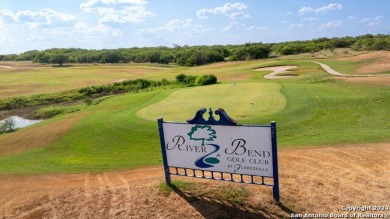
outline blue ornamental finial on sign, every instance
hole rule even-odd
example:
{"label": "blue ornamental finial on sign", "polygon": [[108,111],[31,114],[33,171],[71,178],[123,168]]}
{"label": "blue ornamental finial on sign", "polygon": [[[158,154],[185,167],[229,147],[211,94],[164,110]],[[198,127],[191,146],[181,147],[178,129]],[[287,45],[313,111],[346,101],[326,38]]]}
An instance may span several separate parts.
{"label": "blue ornamental finial on sign", "polygon": [[201,108],[203,109],[198,110],[194,118],[186,121],[190,124],[197,124],[216,125],[237,125],[237,121],[229,117],[225,111],[221,108],[216,109],[214,113],[220,117],[219,120],[215,120],[215,119],[213,116],[213,112],[210,107],[208,114],[209,112],[209,116],[208,120],[205,120],[203,116],[207,111],[206,108]]}
{"label": "blue ornamental finial on sign", "polygon": [[210,107],[209,109],[209,120],[215,120],[213,116],[212,115],[213,113]]}

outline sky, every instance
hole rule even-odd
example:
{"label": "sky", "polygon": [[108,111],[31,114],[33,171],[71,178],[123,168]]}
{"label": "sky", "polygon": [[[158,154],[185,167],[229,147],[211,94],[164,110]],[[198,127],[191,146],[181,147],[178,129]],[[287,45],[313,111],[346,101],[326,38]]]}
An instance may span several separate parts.
{"label": "sky", "polygon": [[298,40],[309,40],[322,37],[333,37],[354,36],[368,34],[390,34],[390,0],[384,0],[241,0],[90,0],[36,0],[32,1],[20,0],[0,0],[0,54],[17,54],[31,50],[41,50],[53,48],[113,49],[118,48],[145,47],[182,45],[234,45],[255,42],[271,43]]}

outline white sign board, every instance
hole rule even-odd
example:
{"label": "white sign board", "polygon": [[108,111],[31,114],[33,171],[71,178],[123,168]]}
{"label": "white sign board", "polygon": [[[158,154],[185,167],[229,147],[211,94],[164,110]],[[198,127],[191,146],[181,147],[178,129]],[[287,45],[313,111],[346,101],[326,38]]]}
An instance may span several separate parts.
{"label": "white sign board", "polygon": [[260,176],[273,177],[273,170],[271,126],[234,126],[212,125],[187,124],[177,123],[163,123],[163,129],[165,144],[165,148],[168,166],[223,172]]}

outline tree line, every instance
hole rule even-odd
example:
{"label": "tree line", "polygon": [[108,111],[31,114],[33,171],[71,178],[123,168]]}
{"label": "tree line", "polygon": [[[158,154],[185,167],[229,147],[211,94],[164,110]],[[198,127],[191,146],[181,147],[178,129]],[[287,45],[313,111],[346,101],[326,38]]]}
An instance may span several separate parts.
{"label": "tree line", "polygon": [[266,44],[260,43],[249,43],[241,45],[235,45],[193,46],[185,46],[173,45],[173,47],[146,47],[140,48],[136,47],[130,48],[91,50],[76,48],[54,48],[41,51],[37,50],[33,50],[17,54],[0,55],[0,61],[32,61],[38,63],[50,63],[62,65],[64,63],[150,63],[167,64],[174,63],[181,66],[196,66],[224,61],[232,61],[249,60],[267,58],[271,55],[287,55],[305,53],[312,53],[326,49],[333,50],[336,48],[350,48],[354,50],[390,50],[390,35],[385,35],[381,34],[375,35],[367,34],[362,36],[350,37],[351,36],[328,38],[325,37],[306,41],[296,41],[277,43],[270,43]]}

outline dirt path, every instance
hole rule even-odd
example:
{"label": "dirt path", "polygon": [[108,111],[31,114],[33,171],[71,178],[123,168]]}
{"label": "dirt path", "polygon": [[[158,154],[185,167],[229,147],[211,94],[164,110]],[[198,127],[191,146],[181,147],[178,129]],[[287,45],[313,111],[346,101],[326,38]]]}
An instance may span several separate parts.
{"label": "dirt path", "polygon": [[274,66],[276,67],[272,67],[258,68],[254,70],[257,71],[268,71],[268,70],[272,71],[271,73],[264,75],[264,78],[269,79],[278,79],[294,77],[294,76],[289,75],[281,76],[277,76],[277,74],[284,73],[288,70],[297,68],[297,66]]}
{"label": "dirt path", "polygon": [[389,75],[381,74],[343,74],[336,71],[329,67],[328,65],[321,63],[313,61],[309,61],[320,65],[324,70],[330,74],[339,76],[356,77],[365,77],[382,76],[387,76]]}
{"label": "dirt path", "polygon": [[312,213],[348,213],[341,210],[342,206],[381,205],[389,205],[390,195],[390,143],[379,144],[348,145],[333,147],[279,150],[281,200],[284,206],[280,207],[273,202],[271,189],[269,187],[178,177],[173,177],[172,180],[192,181],[199,185],[205,185],[215,190],[229,186],[245,187],[252,193],[244,205],[230,203],[225,200],[218,199],[207,193],[188,194],[172,192],[168,196],[164,195],[159,191],[158,186],[165,181],[161,166],[133,170],[99,173],[59,174],[23,176],[0,175],[0,218],[218,218],[288,218],[292,210],[297,214]]}
{"label": "dirt path", "polygon": [[[287,70],[297,68],[297,66],[276,66],[274,67],[256,68],[255,71],[265,71],[269,70],[272,71],[271,73],[264,75],[264,78],[269,79],[278,79],[294,77],[294,76],[287,75],[283,76],[279,76],[276,74],[285,73],[287,72]],[[388,76],[390,75],[382,74],[344,74],[336,71],[327,65],[319,62],[311,61],[307,61],[320,65],[327,73],[338,76],[355,77],[365,77],[384,76]]]}

